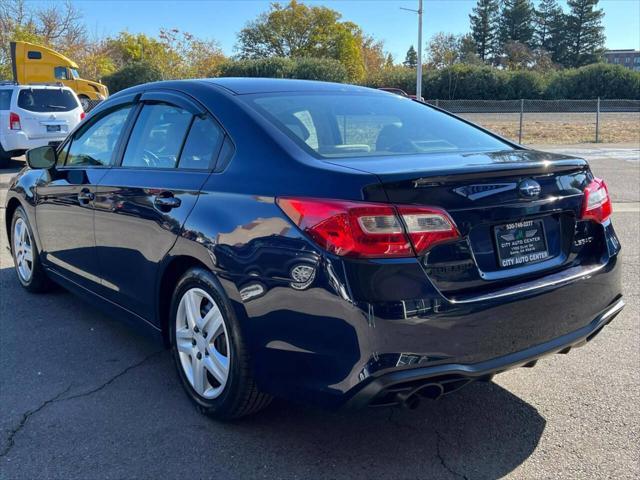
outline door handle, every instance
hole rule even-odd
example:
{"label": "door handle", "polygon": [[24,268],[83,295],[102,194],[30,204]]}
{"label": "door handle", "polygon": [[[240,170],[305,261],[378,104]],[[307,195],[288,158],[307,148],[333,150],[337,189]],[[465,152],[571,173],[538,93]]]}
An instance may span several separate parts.
{"label": "door handle", "polygon": [[179,207],[181,204],[181,199],[174,197],[172,194],[159,195],[154,198],[154,204],[158,207],[162,209],[171,209]]}
{"label": "door handle", "polygon": [[86,189],[82,189],[79,193],[78,195],[78,199],[79,203],[84,204],[88,203],[94,200],[95,199],[95,195],[93,193]]}

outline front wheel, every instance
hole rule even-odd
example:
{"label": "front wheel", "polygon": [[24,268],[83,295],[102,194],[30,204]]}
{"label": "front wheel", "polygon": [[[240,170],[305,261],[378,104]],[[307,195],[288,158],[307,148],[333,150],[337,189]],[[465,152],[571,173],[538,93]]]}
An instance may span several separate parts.
{"label": "front wheel", "polygon": [[18,207],[13,214],[11,234],[11,252],[14,260],[15,270],[21,284],[26,290],[36,293],[41,293],[50,290],[52,284],[48,278],[40,260],[37,246],[33,240],[34,236],[25,212],[22,207]]}
{"label": "front wheel", "polygon": [[183,385],[188,395],[201,412],[222,420],[237,418],[256,412],[269,404],[271,397],[259,391],[251,374],[248,353],[242,339],[238,323],[220,285],[212,273],[203,268],[191,268],[179,281],[172,298],[170,329],[173,356]]}

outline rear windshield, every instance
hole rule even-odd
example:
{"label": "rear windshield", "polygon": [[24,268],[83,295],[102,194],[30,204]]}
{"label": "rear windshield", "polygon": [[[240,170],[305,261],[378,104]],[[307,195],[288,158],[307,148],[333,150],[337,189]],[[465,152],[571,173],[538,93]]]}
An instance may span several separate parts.
{"label": "rear windshield", "polygon": [[246,95],[247,101],[284,132],[313,154],[327,158],[338,158],[372,156],[387,156],[439,152],[467,152],[507,150],[513,148],[504,142],[466,123],[423,104],[392,94],[334,94],[306,93],[281,93]]}
{"label": "rear windshield", "polygon": [[17,104],[19,108],[35,112],[58,112],[71,111],[79,106],[78,102],[71,91],[60,89],[22,89],[19,94]]}
{"label": "rear windshield", "polygon": [[12,90],[6,89],[0,89],[0,110],[9,110],[11,101]]}

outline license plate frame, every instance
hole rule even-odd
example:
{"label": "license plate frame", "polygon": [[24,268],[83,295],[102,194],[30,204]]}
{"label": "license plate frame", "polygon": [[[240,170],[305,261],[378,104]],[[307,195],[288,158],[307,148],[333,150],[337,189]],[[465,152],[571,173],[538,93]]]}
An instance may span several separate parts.
{"label": "license plate frame", "polygon": [[497,262],[500,269],[505,269],[524,266],[544,261],[550,258],[548,243],[544,226],[544,219],[538,218],[518,221],[494,226],[493,229],[496,251]]}
{"label": "license plate frame", "polygon": [[57,133],[61,132],[62,128],[61,125],[46,125],[46,129],[47,133]]}

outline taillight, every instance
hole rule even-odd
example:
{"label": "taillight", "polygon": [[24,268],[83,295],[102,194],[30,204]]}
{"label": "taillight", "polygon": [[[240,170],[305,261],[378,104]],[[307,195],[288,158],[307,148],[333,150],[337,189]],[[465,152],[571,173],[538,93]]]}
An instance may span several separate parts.
{"label": "taillight", "polygon": [[584,220],[593,220],[597,222],[602,223],[608,219],[612,213],[612,203],[608,191],[607,185],[602,179],[594,178],[590,184],[584,190],[584,197],[581,218]]}
{"label": "taillight", "polygon": [[428,208],[335,200],[300,198],[278,198],[277,203],[292,221],[312,238],[318,245],[332,253],[342,256],[373,258],[394,257],[410,257],[422,253],[436,243],[458,237],[458,232],[449,216],[443,210]]}
{"label": "taillight", "polygon": [[84,120],[86,116],[86,111],[85,113],[84,111],[80,113],[80,121]]}
{"label": "taillight", "polygon": [[20,119],[19,115],[13,112],[10,112],[9,117],[9,126],[11,130],[21,130],[21,126]]}

